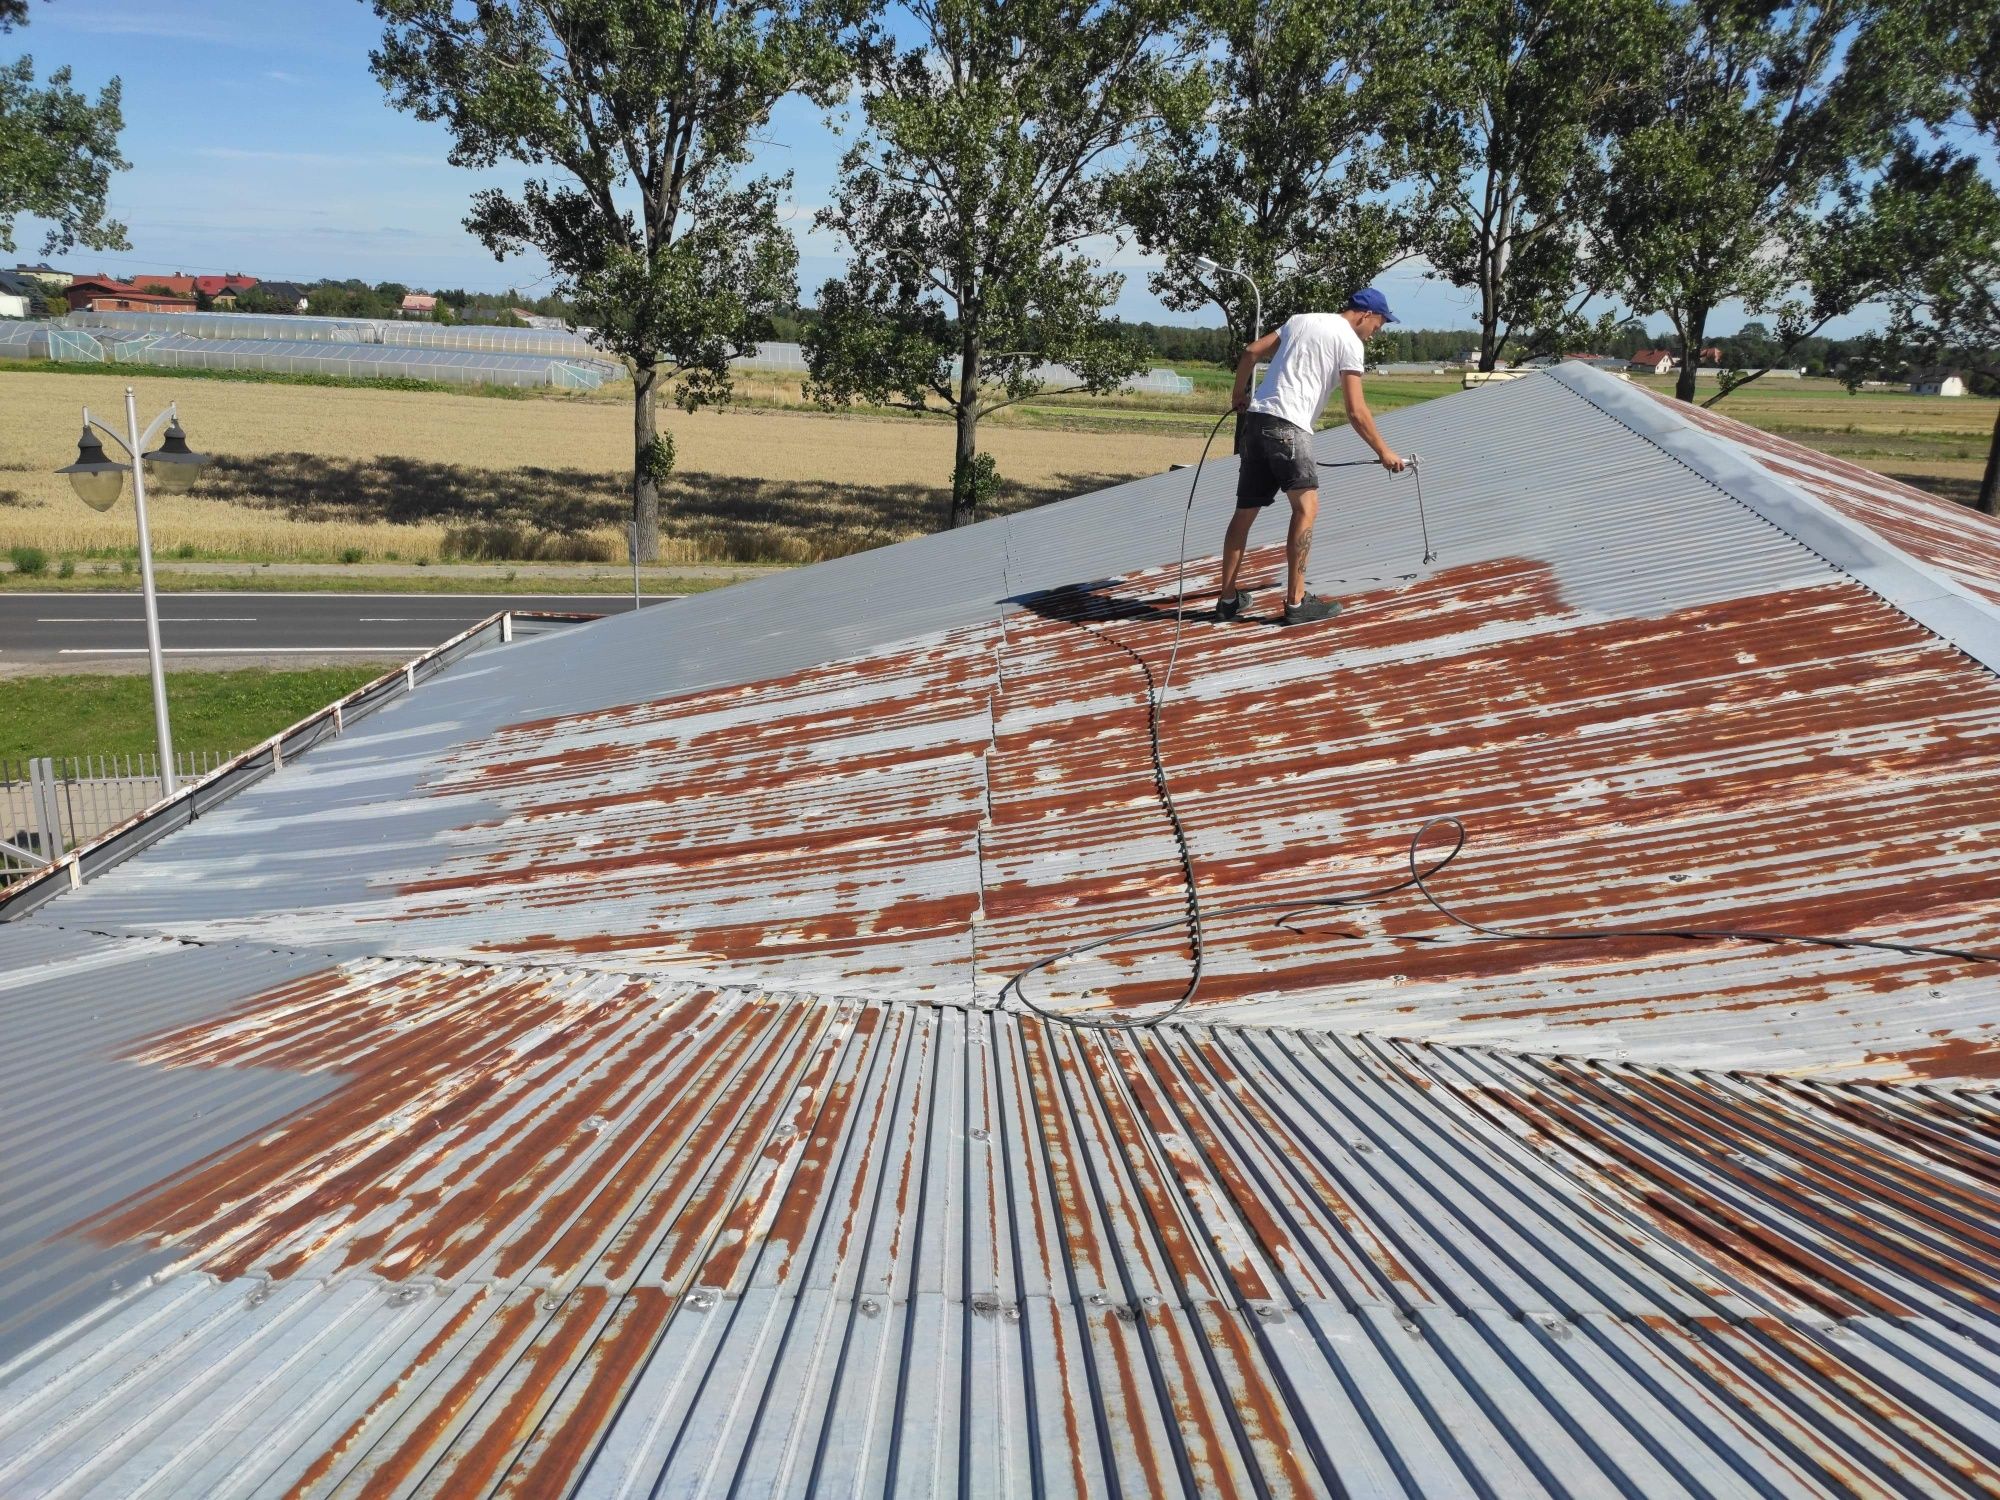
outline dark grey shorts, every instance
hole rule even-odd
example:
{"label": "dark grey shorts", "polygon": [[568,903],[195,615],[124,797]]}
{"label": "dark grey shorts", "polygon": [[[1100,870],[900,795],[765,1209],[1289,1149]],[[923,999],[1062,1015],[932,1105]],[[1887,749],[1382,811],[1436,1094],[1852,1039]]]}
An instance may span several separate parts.
{"label": "dark grey shorts", "polygon": [[1237,507],[1263,507],[1272,504],[1278,493],[1319,487],[1318,469],[1312,450],[1312,434],[1279,417],[1260,413],[1243,413],[1240,426],[1241,460],[1236,499]]}

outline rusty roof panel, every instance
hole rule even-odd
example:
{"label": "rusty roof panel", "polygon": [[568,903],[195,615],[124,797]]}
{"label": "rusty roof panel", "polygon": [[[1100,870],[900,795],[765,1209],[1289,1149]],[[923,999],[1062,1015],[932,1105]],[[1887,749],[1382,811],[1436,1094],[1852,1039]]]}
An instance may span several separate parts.
{"label": "rusty roof panel", "polygon": [[[1436,888],[1479,920],[1514,928],[1681,924],[1907,936],[1926,942],[2000,949],[2000,802],[2000,682],[1855,585],[1838,581],[1639,620],[1598,619],[1569,605],[1541,565],[1516,558],[1350,595],[1337,629],[1198,628],[1183,645],[1162,739],[1210,908],[1370,890],[1406,874],[1409,839],[1428,817],[1464,816],[1473,842]],[[1911,1076],[1992,1076],[2000,1067],[2000,1003],[1989,975],[1955,961],[1814,949],[1651,941],[1493,944],[1463,932],[1410,893],[1278,929],[1272,911],[1209,920],[1203,1002],[1238,1020],[1300,1022],[1725,1066],[1840,1067]],[[989,764],[994,826],[983,838],[982,982],[990,988],[1036,956],[1172,916],[1180,898],[1178,866],[1151,783],[1141,657],[1164,663],[1173,623],[1156,605],[1172,578],[1155,573],[1047,597],[1009,621]],[[1037,983],[1045,999],[1144,1008],[1177,995],[1188,970],[1184,935],[1172,929],[1059,967]]]}
{"label": "rusty roof panel", "polygon": [[1769,1493],[1989,1493],[1995,1488],[2000,1180],[1993,1096],[1755,1078],[1276,1029],[1203,1026],[1107,1039],[994,1012],[701,989],[661,979],[388,962],[298,977],[117,1049],[142,1076],[286,1073],[324,1091],[217,1153],[68,1228],[66,1240],[144,1249],[156,1267],[63,1336],[0,1368],[0,1489],[10,1494],[495,1492],[1030,1493],[1736,1493],[1755,1474]]}

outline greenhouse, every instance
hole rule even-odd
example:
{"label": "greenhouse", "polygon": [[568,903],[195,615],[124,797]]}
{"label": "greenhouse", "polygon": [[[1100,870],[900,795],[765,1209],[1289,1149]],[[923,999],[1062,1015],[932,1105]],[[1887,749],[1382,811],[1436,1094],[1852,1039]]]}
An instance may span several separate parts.
{"label": "greenhouse", "polygon": [[0,324],[0,359],[47,360],[66,362],[101,362],[106,355],[100,340],[88,332],[45,321],[10,321]]}
{"label": "greenhouse", "polygon": [[104,356],[113,362],[175,368],[250,370],[359,379],[402,378],[445,383],[594,389],[624,373],[609,365],[514,353],[401,347],[362,343],[311,342],[128,333],[127,338],[106,340]]}
{"label": "greenhouse", "polygon": [[242,313],[154,313],[109,310],[72,313],[64,320],[65,326],[169,334],[202,339],[385,345],[502,353],[535,354],[609,363],[611,358],[579,336],[564,330],[439,324],[393,320]]}

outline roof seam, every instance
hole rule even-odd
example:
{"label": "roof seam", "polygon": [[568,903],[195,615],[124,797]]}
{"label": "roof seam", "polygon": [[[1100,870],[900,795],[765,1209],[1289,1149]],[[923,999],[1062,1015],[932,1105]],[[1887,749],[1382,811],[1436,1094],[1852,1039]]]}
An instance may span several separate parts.
{"label": "roof seam", "polygon": [[[1614,406],[1633,400],[1653,401],[1650,396],[1626,390],[1616,378],[1591,369],[1573,374],[1557,367],[1545,373],[1561,387],[1843,575],[1851,579],[1987,671],[2000,677],[2000,615],[1992,603],[1870,528],[1842,514],[1820,497],[1762,465],[1743,477],[1753,485],[1771,487],[1780,505],[1798,506],[1832,534],[1828,537],[1810,538],[1710,472],[1679,446],[1727,465],[1742,462],[1731,443],[1687,421],[1662,403],[1644,410],[1674,426],[1674,443]],[[1891,590],[1876,571],[1884,566],[1926,587],[1910,591]],[[1831,539],[1851,545],[1854,554],[1846,561],[1826,544]],[[1960,617],[1968,609],[1976,616],[1984,631],[1966,630]],[[1603,382],[1601,393],[1580,388],[1579,383]]]}
{"label": "roof seam", "polygon": [[[469,969],[498,973],[526,971],[548,972],[581,980],[609,979],[752,992],[768,997],[840,1007],[860,1006],[1010,1017],[1022,1023],[1038,1019],[1031,1011],[998,1003],[958,1003],[948,999],[811,990],[718,977],[696,978],[661,971],[612,969],[591,965],[528,961],[507,963],[467,957],[417,953],[371,953],[342,957],[326,949],[233,938],[192,938],[163,933],[113,930],[48,922],[42,927],[114,941],[171,943],[198,949],[250,949],[282,957],[319,958],[335,969],[356,963]],[[1277,1036],[1382,1043],[1455,1053],[1475,1052],[1518,1059],[1578,1063],[1614,1069],[1635,1068],[1681,1076],[1747,1081],[1774,1080],[1847,1091],[1878,1088],[1917,1089],[1961,1099],[1977,1097],[2000,1105],[2000,1085],[1970,1081],[1951,1083],[1919,1080],[1827,1077],[1817,1073],[1628,1062],[1620,1057],[1515,1046],[1487,1039],[1458,1040],[1434,1035],[1401,1034],[1383,1029],[1348,1030],[1329,1025],[1253,1023],[1233,1015],[1162,1022],[1159,1028],[1185,1035],[1198,1032],[1243,1037]]]}

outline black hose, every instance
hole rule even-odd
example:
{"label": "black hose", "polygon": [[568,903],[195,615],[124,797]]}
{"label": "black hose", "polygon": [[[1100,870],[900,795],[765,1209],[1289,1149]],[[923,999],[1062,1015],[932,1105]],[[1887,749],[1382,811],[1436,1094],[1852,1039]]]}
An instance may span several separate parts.
{"label": "black hose", "polygon": [[[1205,924],[1209,918],[1277,911],[1274,924],[1303,937],[1293,920],[1311,911],[1371,905],[1411,889],[1446,919],[1488,940],[1513,942],[1598,941],[1637,938],[1791,944],[1947,958],[1972,963],[2000,963],[2000,953],[1842,936],[1820,936],[1749,929],[1684,927],[1629,927],[1520,930],[1481,923],[1454,910],[1428,884],[1457,858],[1467,843],[1466,827],[1456,815],[1428,818],[1411,837],[1407,854],[1408,876],[1352,894],[1306,899],[1265,900],[1203,910],[1189,844],[1173,796],[1160,742],[1161,707],[1177,663],[1185,617],[1187,534],[1202,469],[1217,434],[1234,413],[1226,411],[1211,429],[1193,473],[1182,529],[1172,642],[1166,672],[1156,686],[1150,666],[1137,651],[1081,620],[1078,626],[1133,658],[1146,680],[1149,739],[1155,794],[1168,820],[1187,894],[1181,916],[1125,929],[1043,956],[1009,977],[999,995],[1003,1004],[1010,995],[1027,1011],[1049,1022],[1083,1030],[1112,1031],[1154,1028],[1175,1016],[1195,1000],[1205,970]],[[1188,980],[1179,997],[1148,1013],[1104,1015],[1053,1011],[1028,998],[1023,981],[1054,964],[1121,942],[1178,928],[1185,927],[1192,961]],[[1454,837],[1449,850],[1426,866],[1420,859],[1421,847],[1433,828],[1450,827]],[[1436,942],[1430,934],[1381,934],[1399,942]],[[1321,467],[1360,466],[1374,460],[1322,462]],[[1425,562],[1433,561],[1425,526]]]}

